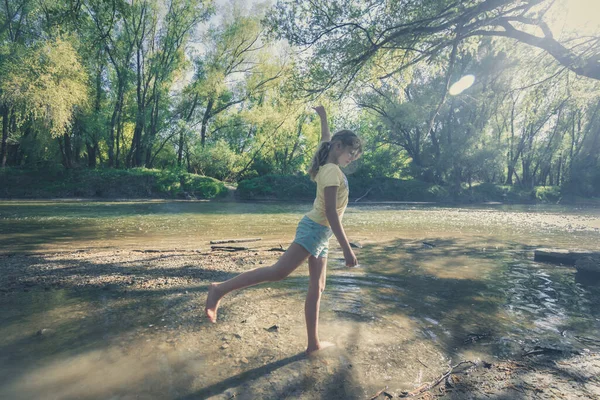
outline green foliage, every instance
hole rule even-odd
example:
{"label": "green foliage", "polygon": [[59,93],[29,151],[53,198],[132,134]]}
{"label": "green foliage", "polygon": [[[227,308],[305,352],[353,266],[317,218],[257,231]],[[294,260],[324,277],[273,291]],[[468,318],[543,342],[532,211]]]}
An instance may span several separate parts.
{"label": "green foliage", "polygon": [[314,199],[316,188],[316,184],[312,181],[308,175],[282,175],[268,174],[268,175],[241,181],[238,185],[237,192],[240,198],[246,200],[257,199],[262,200],[267,199],[276,200],[294,200],[298,201]]}
{"label": "green foliage", "polygon": [[104,169],[92,169],[72,170],[57,167],[33,170],[29,169],[8,168],[0,169],[0,197],[8,198],[72,197],[133,198],[141,197],[172,198],[186,198],[211,199],[226,195],[227,191],[223,183],[215,179],[188,173],[180,170],[155,170],[139,168],[126,170]]}
{"label": "green foliage", "polygon": [[444,201],[447,197],[447,191],[443,188],[423,181],[412,179],[404,180],[385,177],[359,177],[349,176],[348,179],[350,191],[350,199],[356,199],[362,197],[362,201],[416,201],[421,202]]}
{"label": "green foliage", "polygon": [[61,136],[71,125],[76,108],[86,107],[88,99],[87,76],[76,51],[68,41],[59,38],[40,43],[28,49],[23,54],[15,55],[7,62],[1,66],[2,79],[0,83],[0,100],[7,106],[17,108],[23,116],[32,116],[34,120],[43,122],[53,137]]}
{"label": "green foliage", "polygon": [[[319,120],[310,107],[322,102],[328,113],[331,132],[352,128],[363,140],[364,155],[350,170],[352,196],[375,200],[438,201],[556,201],[556,192],[538,187],[560,186],[562,195],[600,196],[600,80],[581,77],[544,50],[503,38],[468,36],[469,29],[493,29],[497,21],[514,16],[517,9],[526,16],[537,12],[529,3],[519,7],[498,6],[497,2],[474,0],[461,2],[430,0],[371,2],[343,0],[279,1],[272,7],[266,4],[247,10],[241,2],[213,4],[210,0],[137,1],[89,0],[75,6],[63,0],[23,1],[0,3],[0,120],[4,129],[4,155],[8,166],[50,168],[141,167],[165,169],[165,173],[152,172],[151,184],[142,191],[132,182],[133,194],[180,196],[189,191],[205,192],[201,182],[173,167],[231,182],[243,179],[250,197],[256,196],[311,200],[314,194],[299,176],[291,178],[297,184],[275,183],[277,177],[305,173],[321,137]],[[98,184],[75,183],[69,173],[55,173],[65,180],[64,193],[111,193],[94,171],[89,178]],[[596,51],[598,41],[574,36],[568,45],[585,65]],[[467,74],[475,75],[475,84],[458,96],[447,95],[447,86]],[[463,27],[465,36],[451,53],[454,33],[463,17],[478,23]],[[46,189],[55,179],[35,181]],[[217,5],[220,17],[207,22]],[[273,42],[273,36],[288,39],[288,43]],[[129,183],[129,175],[114,175]]]}
{"label": "green foliage", "polygon": [[491,202],[516,203],[531,203],[536,201],[535,194],[530,190],[514,186],[504,185],[500,185],[489,183],[474,184],[471,188],[465,187],[461,187],[458,191],[453,194],[457,201],[464,201],[472,203]]}
{"label": "green foliage", "polygon": [[534,190],[535,195],[535,199],[541,202],[548,203],[554,203],[558,202],[561,198],[561,191],[560,187],[556,186],[545,186],[543,187],[535,187]]}
{"label": "green foliage", "polygon": [[233,152],[225,140],[218,140],[215,144],[212,143],[203,147],[199,145],[196,149],[191,162],[191,169],[201,174],[214,177],[220,180],[227,180],[236,172],[235,167],[238,155]]}
{"label": "green foliage", "polygon": [[571,167],[572,169],[569,179],[563,184],[562,192],[571,196],[594,197],[600,197],[600,159],[597,154],[600,150],[600,143],[598,143],[595,149],[592,145],[585,149],[587,155],[573,163]]}
{"label": "green foliage", "polygon": [[[375,179],[368,177],[359,177],[349,176],[350,198],[355,199],[361,197],[368,192],[363,201],[373,200],[378,201],[445,201],[448,197],[447,190],[442,187],[415,180],[400,180],[391,178],[379,177]],[[240,182],[237,189],[240,198],[248,200],[254,199],[291,200],[311,200],[315,198],[316,185],[308,175],[278,175],[270,174],[261,177],[245,180]]]}
{"label": "green foliage", "polygon": [[[499,185],[488,183],[474,185],[470,188],[462,187],[458,189],[429,183],[413,179],[405,180],[382,177],[378,178],[349,176],[350,202],[358,199],[362,202],[369,201],[444,202],[474,203],[491,202],[516,203],[557,203],[561,198],[560,188],[554,187],[536,187],[533,191],[516,187]],[[241,199],[248,200],[293,200],[304,201],[314,199],[316,186],[307,175],[280,175],[271,174],[241,181],[238,186],[237,192]]]}

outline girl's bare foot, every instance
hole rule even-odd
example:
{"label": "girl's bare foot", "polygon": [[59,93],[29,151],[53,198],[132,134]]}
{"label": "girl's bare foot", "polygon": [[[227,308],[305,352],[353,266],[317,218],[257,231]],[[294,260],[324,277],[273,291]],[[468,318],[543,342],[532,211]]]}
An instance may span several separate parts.
{"label": "girl's bare foot", "polygon": [[306,355],[311,355],[320,350],[322,350],[326,348],[335,346],[335,344],[330,342],[322,341],[324,342],[321,342],[316,345],[309,345],[306,351]]}
{"label": "girl's bare foot", "polygon": [[209,289],[205,309],[205,313],[208,318],[212,323],[216,323],[217,315],[217,311],[219,303],[221,296],[218,289],[218,283],[212,283]]}

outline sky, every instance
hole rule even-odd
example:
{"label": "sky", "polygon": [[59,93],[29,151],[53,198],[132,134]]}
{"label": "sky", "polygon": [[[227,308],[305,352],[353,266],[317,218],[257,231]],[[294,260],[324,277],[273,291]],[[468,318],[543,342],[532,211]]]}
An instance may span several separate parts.
{"label": "sky", "polygon": [[597,33],[600,29],[600,0],[557,0],[555,5],[552,8],[549,13],[547,22],[555,37],[568,36],[575,32],[579,35],[589,35],[593,33]]}

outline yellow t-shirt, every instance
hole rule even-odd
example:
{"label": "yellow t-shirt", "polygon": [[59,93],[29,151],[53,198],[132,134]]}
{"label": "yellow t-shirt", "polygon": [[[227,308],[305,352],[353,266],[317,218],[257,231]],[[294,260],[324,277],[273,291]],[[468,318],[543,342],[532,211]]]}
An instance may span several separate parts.
{"label": "yellow t-shirt", "polygon": [[339,167],[339,166],[333,163],[327,163],[319,168],[318,172],[315,179],[317,186],[316,196],[312,210],[306,214],[308,218],[324,226],[330,226],[325,213],[325,209],[324,188],[330,186],[338,186],[336,205],[336,209],[341,221],[348,202],[348,197],[349,193],[348,184],[346,177]]}

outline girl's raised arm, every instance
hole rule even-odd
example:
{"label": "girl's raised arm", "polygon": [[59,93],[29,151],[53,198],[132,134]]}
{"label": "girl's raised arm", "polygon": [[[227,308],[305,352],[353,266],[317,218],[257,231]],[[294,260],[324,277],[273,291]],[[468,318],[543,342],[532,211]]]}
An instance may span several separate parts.
{"label": "girl's raised arm", "polygon": [[321,142],[328,142],[331,140],[331,136],[328,125],[326,112],[324,106],[320,105],[312,108],[316,111],[320,118],[321,124]]}

